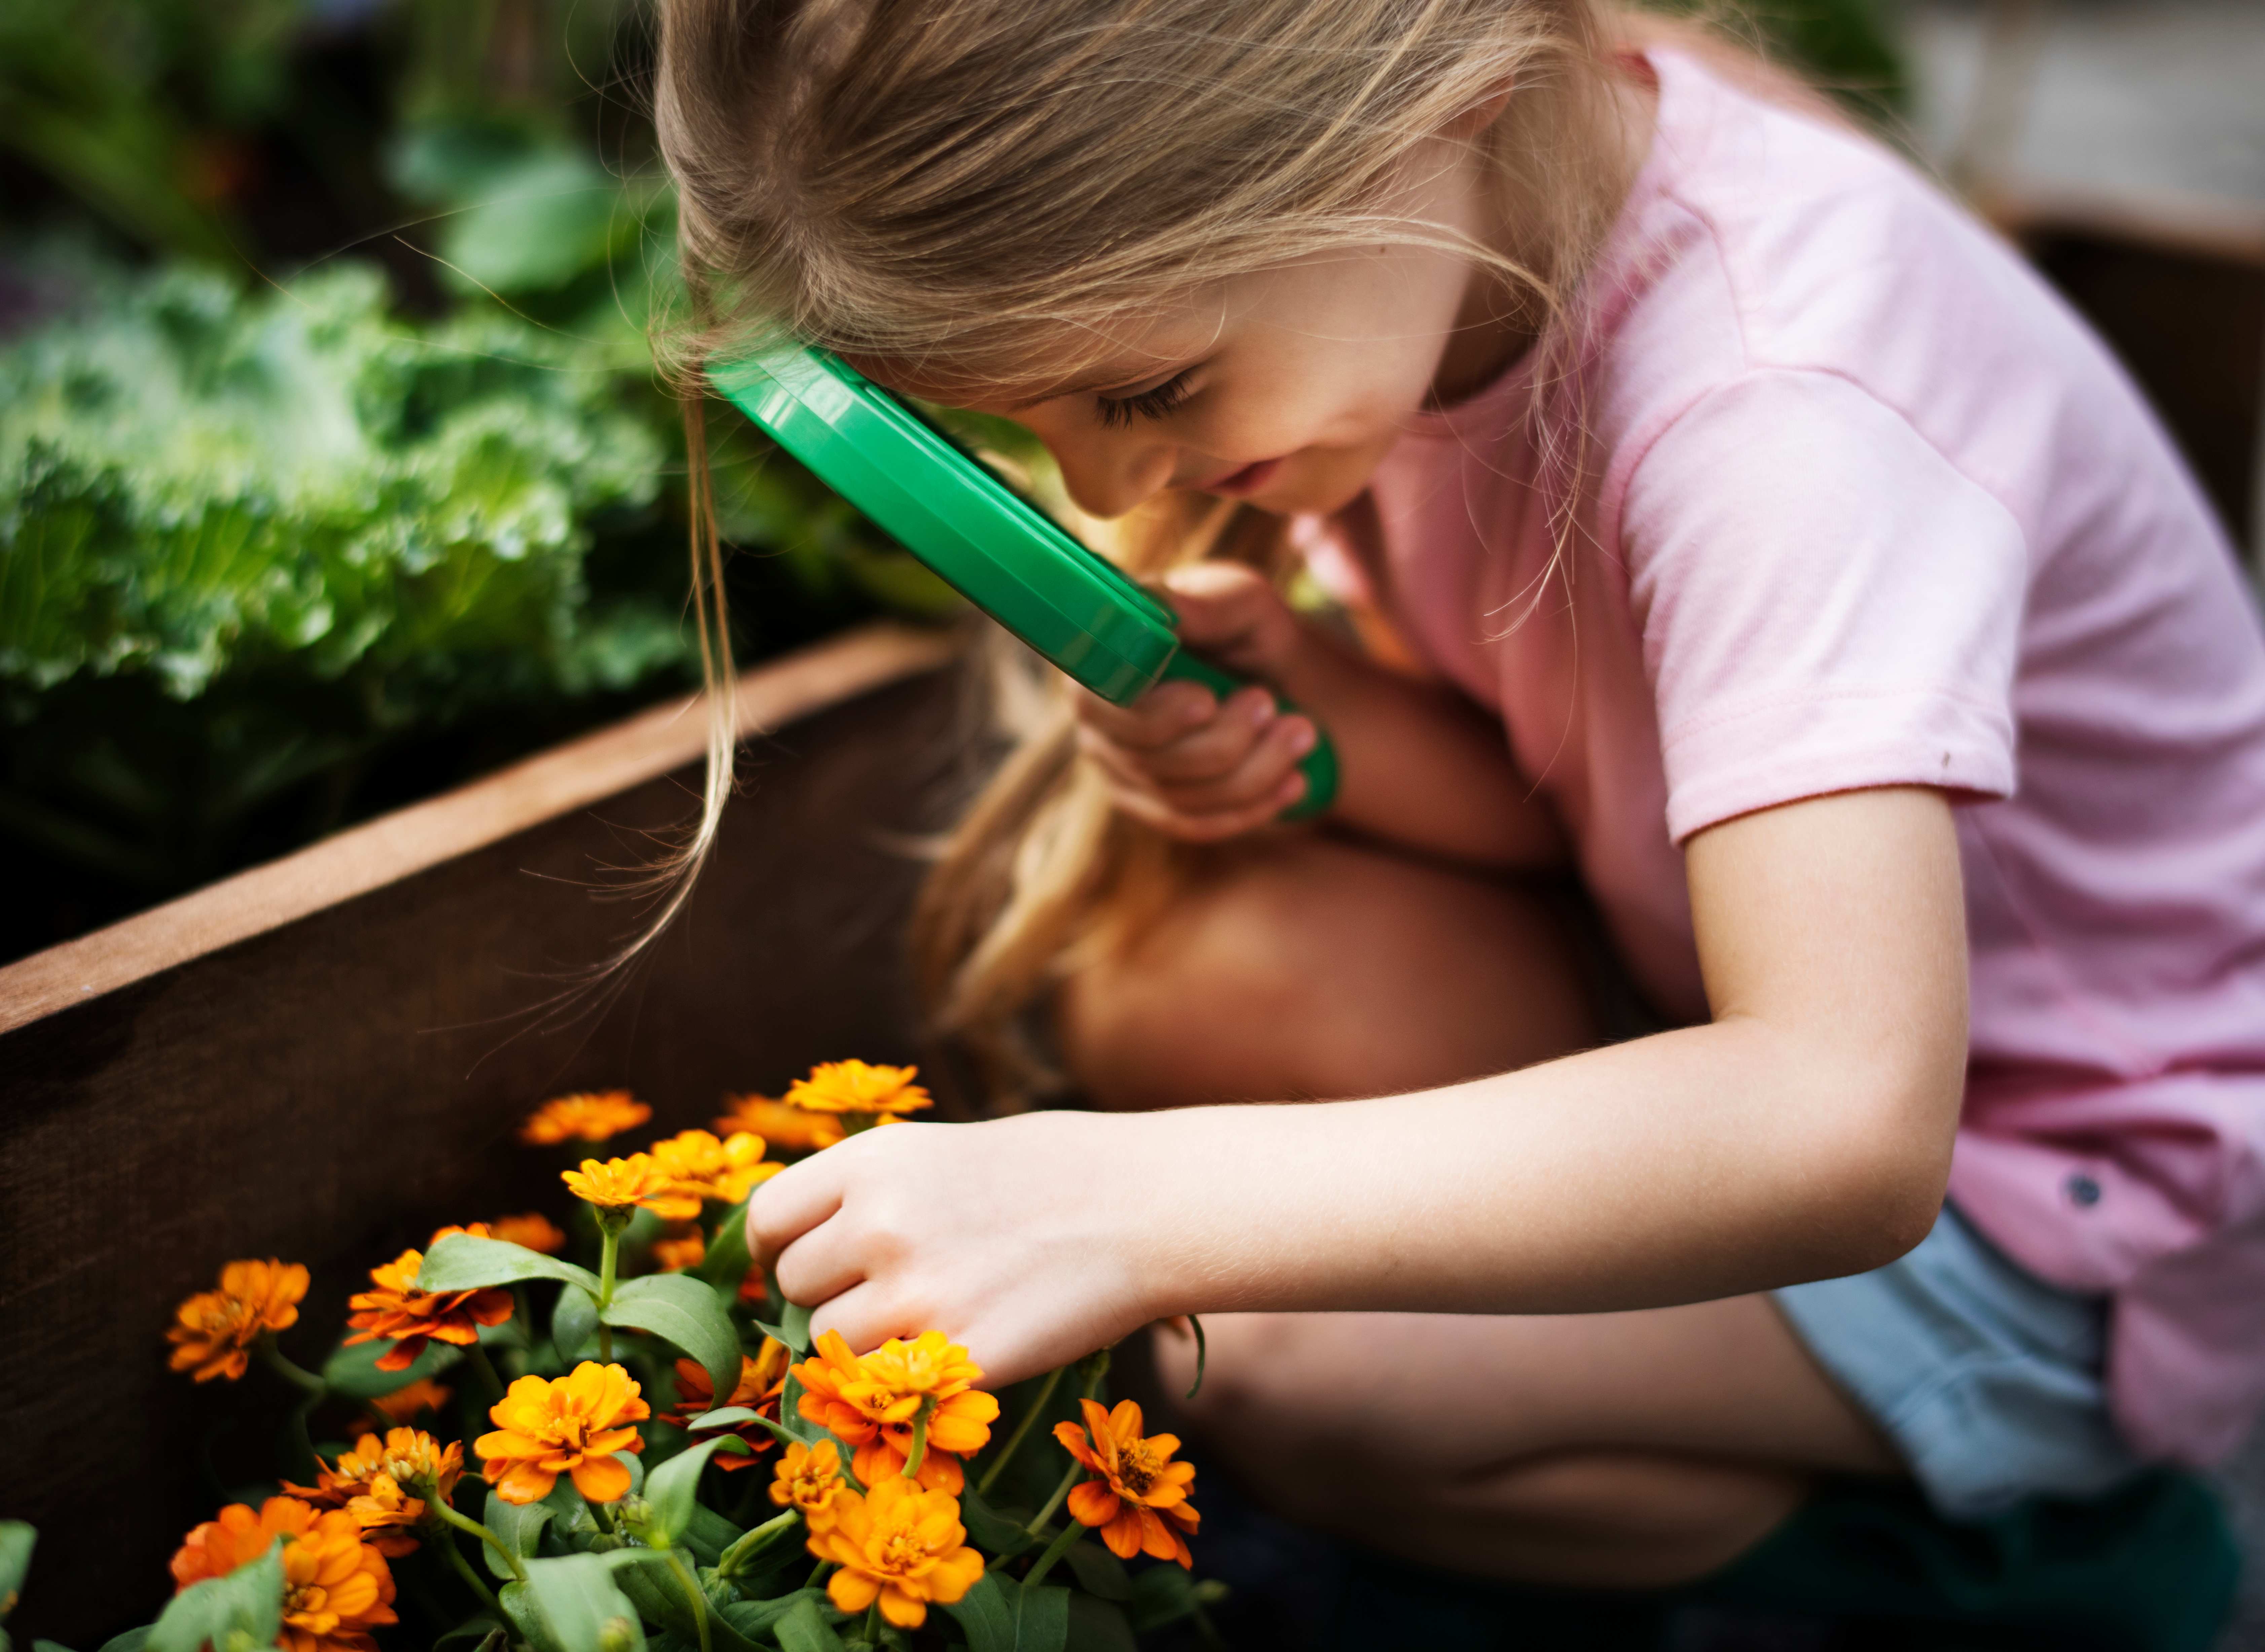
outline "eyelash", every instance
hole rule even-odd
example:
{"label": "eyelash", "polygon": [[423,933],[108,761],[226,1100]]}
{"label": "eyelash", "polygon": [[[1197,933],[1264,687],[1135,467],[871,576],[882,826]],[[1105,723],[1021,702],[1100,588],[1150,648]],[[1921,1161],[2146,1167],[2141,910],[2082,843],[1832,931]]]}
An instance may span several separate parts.
{"label": "eyelash", "polygon": [[1188,384],[1189,370],[1183,370],[1163,383],[1137,395],[1118,398],[1096,397],[1096,403],[1102,423],[1108,428],[1129,427],[1136,416],[1156,421],[1167,418],[1188,400],[1191,393]]}

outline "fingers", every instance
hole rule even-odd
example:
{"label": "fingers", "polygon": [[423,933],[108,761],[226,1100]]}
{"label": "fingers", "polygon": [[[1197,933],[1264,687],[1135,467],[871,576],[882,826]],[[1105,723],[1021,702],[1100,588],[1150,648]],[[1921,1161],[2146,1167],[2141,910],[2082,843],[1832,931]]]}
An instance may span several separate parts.
{"label": "fingers", "polygon": [[822,1153],[795,1165],[757,1186],[748,1204],[745,1224],[748,1248],[754,1259],[766,1269],[775,1270],[783,1252],[803,1236],[831,1218],[841,1206],[843,1185],[836,1167]]}
{"label": "fingers", "polygon": [[1175,693],[1162,711],[1146,709],[1148,697],[1133,709],[1103,708],[1112,715],[1087,717],[1081,732],[1081,746],[1102,771],[1119,807],[1158,828],[1187,841],[1214,841],[1262,826],[1304,794],[1305,780],[1296,768],[1318,739],[1314,724],[1304,716],[1279,714],[1270,693],[1261,688],[1242,688],[1219,703],[1194,684],[1175,683],[1171,689],[1189,689],[1212,706],[1209,714],[1189,718],[1190,696]]}

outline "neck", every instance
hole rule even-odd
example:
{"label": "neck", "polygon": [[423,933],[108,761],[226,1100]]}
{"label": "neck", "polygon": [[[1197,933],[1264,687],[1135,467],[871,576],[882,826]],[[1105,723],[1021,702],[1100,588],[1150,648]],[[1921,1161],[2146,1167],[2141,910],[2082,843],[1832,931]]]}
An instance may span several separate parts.
{"label": "neck", "polygon": [[[1622,207],[1650,150],[1657,103],[1657,84],[1641,59],[1617,54],[1606,61],[1601,96],[1572,104],[1578,127],[1559,146],[1543,149],[1545,176],[1502,175],[1478,145],[1468,151],[1464,183],[1482,242],[1548,287],[1561,302]],[[1532,350],[1555,310],[1533,287],[1489,266],[1474,266],[1452,338],[1432,380],[1431,404],[1451,406],[1486,389]],[[1559,157],[1578,154],[1606,157],[1606,164],[1569,186],[1591,191],[1590,209],[1569,211],[1546,200],[1542,192],[1569,187]]]}

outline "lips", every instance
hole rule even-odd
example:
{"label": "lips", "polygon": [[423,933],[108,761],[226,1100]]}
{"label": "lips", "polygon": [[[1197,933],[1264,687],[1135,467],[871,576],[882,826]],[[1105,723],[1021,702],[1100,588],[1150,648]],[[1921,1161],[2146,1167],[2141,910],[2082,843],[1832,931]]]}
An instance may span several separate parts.
{"label": "lips", "polygon": [[1277,473],[1282,462],[1278,457],[1254,462],[1201,485],[1198,491],[1232,497],[1248,497],[1263,488]]}

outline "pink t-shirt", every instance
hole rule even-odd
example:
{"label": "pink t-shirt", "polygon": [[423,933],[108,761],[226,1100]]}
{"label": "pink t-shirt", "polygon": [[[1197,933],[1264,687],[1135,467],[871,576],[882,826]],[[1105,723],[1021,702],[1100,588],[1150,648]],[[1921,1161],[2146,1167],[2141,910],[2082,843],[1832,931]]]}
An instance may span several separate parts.
{"label": "pink t-shirt", "polygon": [[1949,1186],[1962,1209],[2016,1260],[2053,1282],[2114,1294],[2108,1377],[2118,1423],[2147,1455],[2203,1463],[2233,1446],[2265,1398],[2265,639],[2229,548],[2159,426],[2110,356],[2008,249],[1883,149],[1726,87],[1690,60],[1660,53],[1657,138],[1591,280],[1582,386],[1589,433],[1567,560],[1553,568],[1550,515],[1569,492],[1572,392],[1555,391],[1538,416],[1525,368],[1464,405],[1421,417],[1373,480],[1382,542],[1378,594],[1435,668],[1501,714],[1518,761],[1562,814],[1584,877],[1635,975],[1663,1010],[1705,1016],[1679,843],[1738,813],[1840,790],[1917,782],[1954,792],[1972,949],[1970,1077]]}

